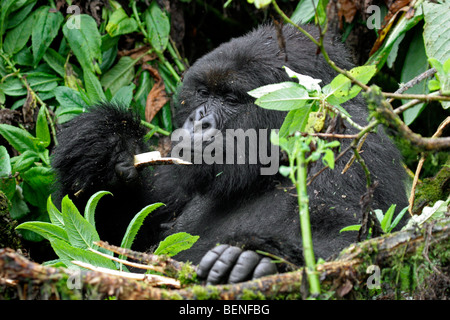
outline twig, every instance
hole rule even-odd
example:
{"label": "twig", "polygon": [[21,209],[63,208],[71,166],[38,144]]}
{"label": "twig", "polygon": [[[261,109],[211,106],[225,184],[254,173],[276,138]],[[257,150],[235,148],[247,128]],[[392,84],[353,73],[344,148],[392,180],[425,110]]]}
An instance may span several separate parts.
{"label": "twig", "polygon": [[[411,189],[409,201],[409,208],[408,210],[411,216],[413,215],[412,211],[414,203],[415,197],[415,192],[421,170],[426,159],[426,153],[422,153],[415,173]],[[432,138],[436,138],[441,136],[445,127],[450,123],[450,116],[449,116],[440,124],[437,131],[433,134]]]}

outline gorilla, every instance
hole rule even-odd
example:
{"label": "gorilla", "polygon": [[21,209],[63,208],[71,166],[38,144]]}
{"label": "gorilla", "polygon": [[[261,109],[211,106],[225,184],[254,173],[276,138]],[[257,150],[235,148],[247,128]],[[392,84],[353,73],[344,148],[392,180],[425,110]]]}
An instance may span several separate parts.
{"label": "gorilla", "polygon": [[[101,239],[118,245],[131,218],[146,205],[157,202],[166,204],[149,215],[139,233],[133,248],[137,250],[152,250],[164,237],[177,232],[187,232],[200,238],[191,248],[176,255],[176,259],[199,264],[198,276],[211,284],[234,283],[285,270],[255,251],[259,250],[282,258],[297,265],[303,265],[303,258],[297,198],[291,181],[276,171],[271,174],[262,174],[262,170],[270,167],[266,157],[257,158],[256,161],[199,163],[191,165],[173,165],[136,168],[133,164],[134,155],[150,151],[143,138],[146,132],[140,123],[139,117],[119,105],[100,103],[68,123],[58,134],[59,144],[54,151],[52,164],[57,174],[58,185],[57,200],[68,194],[80,209],[92,194],[100,190],[108,190],[114,194],[100,200],[96,213],[97,225]],[[258,151],[270,156],[271,162],[284,161],[281,153],[270,145],[269,135],[259,134],[268,129],[279,129],[285,117],[285,112],[263,109],[255,105],[254,100],[247,92],[264,85],[294,80],[287,75],[283,66],[328,83],[336,76],[312,42],[296,29],[286,26],[282,30],[285,46],[279,47],[276,29],[270,25],[264,25],[241,37],[230,40],[196,61],[185,74],[176,99],[176,126],[190,132],[188,145],[201,139],[200,153],[212,144],[219,131],[224,137],[226,146],[236,141],[237,136],[226,136],[226,130],[253,129],[258,133]],[[357,239],[354,232],[338,232],[344,227],[361,222],[360,198],[366,191],[366,178],[359,164],[354,163],[345,174],[340,173],[352,155],[348,153],[336,162],[334,170],[327,169],[315,179],[308,189],[313,242],[316,257],[327,259]],[[386,210],[392,203],[403,209],[406,204],[400,153],[380,128],[377,134],[371,134],[364,143],[361,154],[378,186],[374,191],[372,208]],[[326,47],[331,59],[342,68],[351,69],[352,65],[344,48],[333,36],[327,36]],[[345,105],[353,120],[362,125],[366,124],[368,113],[362,99],[357,97]],[[340,133],[354,134],[356,130],[341,119]],[[319,161],[310,166],[308,175],[314,175],[324,166]],[[254,143],[248,141],[238,148],[226,149],[226,153],[239,151],[242,146],[249,149]],[[195,157],[195,150],[185,152],[182,156]],[[342,149],[351,143],[343,138],[341,142]],[[306,29],[317,36],[312,26]],[[239,160],[235,153],[228,159]],[[251,156],[246,150],[241,156]]]}

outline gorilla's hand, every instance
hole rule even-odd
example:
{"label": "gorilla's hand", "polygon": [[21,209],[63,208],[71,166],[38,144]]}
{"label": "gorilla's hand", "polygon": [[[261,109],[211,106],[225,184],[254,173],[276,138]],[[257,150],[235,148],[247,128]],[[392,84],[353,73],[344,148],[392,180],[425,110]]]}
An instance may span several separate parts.
{"label": "gorilla's hand", "polygon": [[272,263],[270,258],[264,257],[251,250],[244,251],[238,247],[227,245],[220,245],[207,252],[199,264],[197,274],[201,279],[206,279],[207,284],[232,283],[236,283],[276,273],[277,269],[276,265]]}

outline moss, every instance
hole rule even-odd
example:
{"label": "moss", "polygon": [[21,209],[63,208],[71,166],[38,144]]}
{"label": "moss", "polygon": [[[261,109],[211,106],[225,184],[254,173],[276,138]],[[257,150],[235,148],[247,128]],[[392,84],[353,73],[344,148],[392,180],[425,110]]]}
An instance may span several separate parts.
{"label": "moss", "polygon": [[215,300],[219,298],[220,297],[219,292],[219,290],[215,287],[210,285],[206,286],[195,285],[192,289],[192,291],[194,295],[194,299],[201,300]]}
{"label": "moss", "polygon": [[177,276],[177,278],[180,282],[182,286],[191,284],[198,283],[197,275],[195,271],[195,269],[190,262],[188,262],[184,264],[182,268],[179,272]]}

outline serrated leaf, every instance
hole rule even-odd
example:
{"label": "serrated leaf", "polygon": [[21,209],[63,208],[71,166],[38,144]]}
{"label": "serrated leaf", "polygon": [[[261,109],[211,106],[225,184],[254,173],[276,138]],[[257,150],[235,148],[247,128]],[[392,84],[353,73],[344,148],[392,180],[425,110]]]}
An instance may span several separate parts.
{"label": "serrated leaf", "polygon": [[312,109],[312,105],[308,104],[301,108],[289,111],[289,112],[286,116],[284,121],[280,129],[279,134],[282,137],[286,137],[292,134],[297,131],[301,132],[305,132],[306,125],[307,125],[310,113]]}
{"label": "serrated leaf", "polygon": [[134,77],[134,67],[138,60],[127,56],[124,56],[119,60],[117,64],[101,77],[101,83],[105,91],[110,90],[112,95],[115,95],[119,89],[130,84]]}
{"label": "serrated leaf", "polygon": [[170,257],[174,256],[180,252],[191,248],[194,243],[199,239],[199,236],[193,236],[188,233],[184,232],[180,232],[167,237],[162,241],[161,241],[157,249],[155,250],[154,254],[159,255],[166,255]]}
{"label": "serrated leaf", "polygon": [[286,88],[299,87],[297,83],[289,81],[285,82],[283,82],[279,83],[266,85],[255,89],[248,92],[249,95],[255,98],[260,98],[265,95],[273,92],[278,90]]}
{"label": "serrated leaf", "polygon": [[[71,16],[63,27],[63,33],[71,48],[81,65],[84,71],[88,70],[93,73],[101,73],[99,65],[102,61],[101,42],[101,37],[94,19],[90,16],[85,14],[75,15]],[[80,28],[69,27],[73,25],[73,19],[79,19]]]}
{"label": "serrated leaf", "polygon": [[34,137],[29,133],[25,130],[11,125],[5,124],[0,124],[0,133],[20,154],[28,150],[33,150],[39,152],[34,142]]}
{"label": "serrated leaf", "polygon": [[87,250],[71,246],[71,245],[65,242],[60,240],[55,239],[50,242],[55,252],[64,264],[68,267],[73,267],[80,268],[72,263],[72,261],[79,261],[91,264],[98,267],[103,267],[115,270],[116,269],[115,264],[111,260]]}
{"label": "serrated leaf", "polygon": [[78,210],[70,199],[66,195],[62,201],[61,207],[61,211],[63,218],[66,231],[71,245],[77,248],[85,249],[94,247],[93,242],[95,241],[99,241],[99,235],[95,229],[86,219],[82,217]]}
{"label": "serrated leaf", "polygon": [[47,222],[35,221],[28,221],[30,222],[25,222],[16,227],[16,229],[23,229],[32,231],[40,235],[46,239],[51,241],[55,239],[64,241],[68,243],[69,239],[65,230],[59,226],[57,226]]}
{"label": "serrated leaf", "polygon": [[6,53],[10,54],[10,55],[14,54],[18,52],[25,46],[29,39],[33,30],[32,26],[34,21],[34,15],[32,14],[15,28],[7,32],[4,43],[3,47]]}
{"label": "serrated leaf", "polygon": [[119,104],[130,108],[133,97],[133,92],[136,86],[133,83],[129,85],[121,88],[120,88],[116,93],[111,100],[111,103]]}
{"label": "serrated leaf", "polygon": [[53,203],[51,199],[51,196],[49,196],[47,202],[47,211],[49,215],[50,220],[52,223],[52,224],[60,227],[64,229],[64,222],[63,217],[61,213],[56,207]]}
{"label": "serrated leaf", "polygon": [[32,39],[33,61],[35,67],[36,67],[47,50],[55,37],[57,36],[60,26],[64,19],[60,11],[53,11],[50,6],[45,6],[38,9],[36,13],[35,20],[32,30]]}
{"label": "serrated leaf", "polygon": [[120,246],[124,248],[130,249],[132,245],[139,230],[143,223],[145,218],[153,211],[164,204],[162,203],[157,203],[146,206],[138,213],[135,216],[129,224],[126,231]]}
{"label": "serrated leaf", "polygon": [[89,70],[84,70],[84,82],[87,94],[92,105],[93,104],[106,100],[106,97],[101,84],[99,80],[95,74]]}
{"label": "serrated leaf", "polygon": [[85,208],[84,215],[85,219],[95,228],[95,211],[98,203],[101,198],[105,195],[112,195],[112,193],[107,191],[99,191],[89,198]]}
{"label": "serrated leaf", "polygon": [[255,101],[255,104],[263,108],[273,110],[283,111],[287,111],[297,109],[303,107],[307,101],[313,99],[308,94],[306,90],[301,86],[297,86],[278,90],[265,95]]}
{"label": "serrated leaf", "polygon": [[144,13],[144,17],[147,31],[149,35],[150,42],[155,50],[161,53],[166,49],[168,43],[170,31],[170,21],[166,13],[161,10],[156,1],[153,1]]}
{"label": "serrated leaf", "polygon": [[[343,103],[353,98],[358,95],[362,88],[357,85],[352,85],[351,80],[344,75],[339,73],[329,84],[324,87],[322,91],[328,96],[327,99],[328,102],[333,105],[338,105]],[[362,83],[367,84],[370,80],[376,73],[376,66],[361,66],[351,69],[349,72],[352,76]]]}

